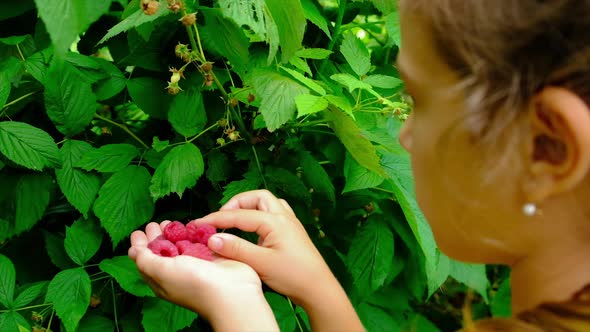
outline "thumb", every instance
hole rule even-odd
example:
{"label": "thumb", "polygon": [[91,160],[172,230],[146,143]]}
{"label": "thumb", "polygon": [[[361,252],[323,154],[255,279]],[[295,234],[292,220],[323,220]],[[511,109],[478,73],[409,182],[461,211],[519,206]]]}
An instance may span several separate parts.
{"label": "thumb", "polygon": [[268,249],[264,248],[231,234],[225,233],[214,234],[209,240],[208,243],[209,248],[216,253],[227,258],[243,262],[251,266],[256,269],[255,267],[260,260],[262,260]]}

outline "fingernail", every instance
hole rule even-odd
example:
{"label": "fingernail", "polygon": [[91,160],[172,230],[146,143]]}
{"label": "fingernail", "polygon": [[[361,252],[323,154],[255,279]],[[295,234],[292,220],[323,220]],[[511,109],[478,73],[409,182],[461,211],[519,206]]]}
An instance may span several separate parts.
{"label": "fingernail", "polygon": [[222,249],[223,245],[223,241],[220,237],[214,236],[212,236],[209,240],[209,246],[212,250],[216,251],[220,251]]}

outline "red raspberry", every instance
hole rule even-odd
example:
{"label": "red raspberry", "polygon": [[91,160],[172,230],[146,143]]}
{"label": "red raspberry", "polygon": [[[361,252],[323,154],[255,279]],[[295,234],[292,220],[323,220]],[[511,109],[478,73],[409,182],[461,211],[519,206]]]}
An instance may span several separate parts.
{"label": "red raspberry", "polygon": [[212,235],[218,233],[215,227],[208,224],[204,224],[196,225],[193,223],[189,223],[186,227],[188,234],[188,240],[194,243],[199,243],[207,246],[209,239]]}
{"label": "red raspberry", "polygon": [[182,255],[187,249],[193,245],[193,243],[188,240],[181,240],[183,241],[179,241],[175,244],[177,248],[180,255]]}
{"label": "red raspberry", "polygon": [[173,243],[175,243],[179,241],[188,240],[188,236],[189,234],[184,224],[178,221],[173,221],[167,225],[164,229],[163,234],[165,238]]}
{"label": "red raspberry", "polygon": [[182,255],[186,255],[194,257],[205,260],[212,261],[213,259],[213,253],[207,246],[200,243],[190,243],[190,245],[185,245],[187,246],[182,249],[184,249]]}
{"label": "red raspberry", "polygon": [[148,248],[154,253],[160,256],[167,257],[173,257],[179,255],[178,250],[176,246],[170,240],[156,238],[148,244]]}

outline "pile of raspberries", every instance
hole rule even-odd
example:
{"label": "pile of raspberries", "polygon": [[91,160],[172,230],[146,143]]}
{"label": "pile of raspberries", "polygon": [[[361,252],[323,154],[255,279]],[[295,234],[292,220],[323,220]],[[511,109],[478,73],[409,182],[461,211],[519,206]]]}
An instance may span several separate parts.
{"label": "pile of raspberries", "polygon": [[148,248],[154,253],[160,256],[167,257],[174,257],[180,255],[186,255],[210,261],[213,260],[213,252],[208,248],[207,244],[210,237],[217,232],[216,227],[206,224],[196,225],[192,223],[185,225],[178,221],[173,221],[164,228],[163,233],[148,244]]}

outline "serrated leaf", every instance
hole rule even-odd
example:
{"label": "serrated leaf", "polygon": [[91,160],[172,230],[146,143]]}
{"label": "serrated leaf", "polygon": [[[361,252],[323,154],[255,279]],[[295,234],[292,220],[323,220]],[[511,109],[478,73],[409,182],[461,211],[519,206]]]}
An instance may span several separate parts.
{"label": "serrated leaf", "polygon": [[297,56],[293,56],[288,62],[296,68],[306,73],[310,76],[314,75],[313,74],[311,69],[305,60]]}
{"label": "serrated leaf", "polygon": [[414,314],[413,317],[408,318],[407,323],[403,326],[401,331],[410,331],[431,332],[442,332],[439,328],[425,317],[419,314]]}
{"label": "serrated leaf", "polygon": [[295,101],[298,113],[297,116],[299,117],[320,112],[326,109],[329,105],[328,101],[324,98],[308,94],[302,94],[295,97]]}
{"label": "serrated leaf", "polygon": [[41,296],[45,292],[47,287],[49,283],[48,281],[42,281],[33,283],[28,286],[23,290],[22,290],[16,298],[13,305],[14,308],[21,308],[28,305],[34,300]]}
{"label": "serrated leaf", "polygon": [[86,1],[64,0],[35,0],[39,15],[44,22],[56,50],[57,54],[64,54],[75,40],[87,27],[101,16],[108,11],[111,1],[101,0],[103,1]]}
{"label": "serrated leaf", "polygon": [[386,178],[362,166],[348,153],[346,155],[344,166],[344,175],[346,180],[344,189],[341,193],[345,193],[353,191],[376,187],[382,184]]}
{"label": "serrated leaf", "polygon": [[110,259],[105,259],[99,263],[99,268],[103,271],[115,278],[123,290],[138,297],[155,296],[155,295],[147,283],[146,283],[137,269],[136,264],[127,256],[117,256]]}
{"label": "serrated leaf", "polygon": [[81,158],[85,154],[93,150],[92,146],[86,142],[74,140],[69,140],[65,142],[60,150],[60,154],[63,161],[62,168],[55,170],[57,182],[61,190],[69,202],[86,218],[89,210],[93,203],[100,187],[100,178],[94,174],[88,173],[84,171],[74,168],[74,166]]}
{"label": "serrated leaf", "polygon": [[203,98],[201,91],[197,89],[190,89],[190,90],[182,92],[175,96],[170,106],[170,109],[168,113],[168,120],[177,132],[186,137],[195,135],[203,129],[207,120]]}
{"label": "serrated leaf", "polygon": [[0,108],[1,110],[4,106],[10,94],[11,88],[11,84],[9,79],[6,73],[2,72],[0,72]]}
{"label": "serrated leaf", "polygon": [[326,95],[324,96],[323,96],[329,103],[335,106],[349,115],[354,118],[353,110],[353,106],[347,98],[343,96],[330,95]]}
{"label": "serrated leaf", "polygon": [[494,296],[492,297],[490,305],[490,309],[493,317],[499,317],[506,318],[511,317],[512,313],[511,302],[512,295],[511,294],[510,277],[503,280]]}
{"label": "serrated leaf", "polygon": [[344,37],[340,50],[347,62],[351,67],[354,72],[360,77],[368,73],[371,67],[370,57],[369,52],[364,43],[352,33],[347,33]]}
{"label": "serrated leaf", "polygon": [[79,324],[78,331],[83,332],[101,332],[114,331],[115,325],[113,321],[106,317],[97,315],[88,315],[81,320]]}
{"label": "serrated leaf", "polygon": [[45,82],[46,73],[53,53],[53,48],[48,48],[33,54],[25,60],[24,64],[26,71],[32,75],[35,79],[42,83]]}
{"label": "serrated leaf", "polygon": [[349,74],[335,74],[330,77],[331,79],[341,84],[347,88],[351,92],[357,89],[363,90],[372,91],[372,89],[370,85],[356,78]]}
{"label": "serrated leaf", "polygon": [[326,90],[313,80],[304,76],[304,75],[294,70],[284,67],[280,67],[298,81],[304,85],[317,93],[322,96],[326,94]]}
{"label": "serrated leaf", "polygon": [[313,156],[307,151],[299,152],[299,158],[303,172],[303,177],[308,184],[315,190],[313,191],[325,196],[329,201],[335,202],[335,188],[327,172]]}
{"label": "serrated leaf", "polygon": [[4,38],[0,38],[0,43],[2,43],[6,45],[16,45],[22,43],[29,35],[24,35],[20,36],[12,36]]}
{"label": "serrated leaf", "polygon": [[[333,52],[329,50],[320,48],[305,48],[307,49],[302,49],[296,52],[295,55],[302,58],[310,59],[314,59],[318,60],[327,59]],[[308,0],[303,0],[306,1]]]}
{"label": "serrated leaf", "polygon": [[124,238],[140,226],[150,220],[154,212],[154,205],[149,191],[150,175],[144,167],[138,166],[128,166],[110,177],[101,188],[97,199],[94,205],[94,211],[96,215],[100,220],[102,225],[109,234],[112,240],[114,247]]}
{"label": "serrated leaf", "polygon": [[266,41],[267,35],[265,22],[266,18],[266,8],[264,0],[247,0],[243,1],[225,0],[219,0],[217,5],[222,9],[223,15],[231,19],[241,27],[247,27],[246,32],[251,42],[262,41]]}
{"label": "serrated leaf", "polygon": [[137,6],[138,10],[130,15],[113,27],[109,29],[107,33],[97,44],[101,44],[113,37],[121,33],[140,26],[146,23],[152,22],[163,16],[170,14],[171,12],[167,7],[166,0],[159,0],[160,4],[157,11],[152,15],[148,15],[144,14],[142,10]]}
{"label": "serrated leaf", "polygon": [[398,87],[402,85],[403,81],[395,77],[377,74],[373,75],[370,75],[363,79],[363,82],[369,84],[374,87],[386,89],[393,89]]}
{"label": "serrated leaf", "polygon": [[33,170],[41,170],[45,167],[51,167],[56,168],[61,166],[61,160],[57,146],[49,134],[42,130],[25,123],[13,121],[7,121],[5,122],[0,122],[0,152],[6,157],[17,164]]}
{"label": "serrated leaf", "polygon": [[330,108],[324,114],[334,132],[355,160],[362,166],[380,175],[385,175],[380,163],[376,150],[369,140],[364,137],[358,127],[351,118],[339,110]]}
{"label": "serrated leaf", "polygon": [[65,250],[64,245],[64,239],[56,235],[46,231],[43,232],[45,243],[45,247],[48,255],[52,263],[57,267],[63,270],[75,267],[76,265],[69,257]]}
{"label": "serrated leaf", "polygon": [[306,26],[306,20],[303,8],[301,2],[298,0],[265,0],[266,4],[274,22],[277,26],[282,56],[282,63],[287,63],[289,60],[301,46]]}
{"label": "serrated leaf", "polygon": [[263,181],[258,171],[249,171],[244,174],[244,178],[241,180],[231,182],[224,188],[223,197],[220,203],[222,205],[226,203],[234,196],[240,193],[247,191],[255,190],[259,188]]}
{"label": "serrated leaf", "polygon": [[456,280],[473,289],[480,294],[486,303],[488,303],[488,294],[487,290],[489,286],[489,283],[486,272],[486,266],[482,264],[470,264],[451,260],[450,276]]}
{"label": "serrated leaf", "polygon": [[16,276],[15,268],[13,264],[10,259],[5,256],[0,254],[0,304],[7,308],[13,308],[13,303],[15,286]]}
{"label": "serrated leaf", "polygon": [[401,34],[399,20],[399,12],[393,12],[386,16],[385,21],[385,27],[388,33],[389,37],[388,45],[392,46],[396,45],[401,48]]}
{"label": "serrated leaf", "polygon": [[292,332],[295,330],[297,322],[296,314],[293,308],[289,302],[286,298],[276,293],[269,292],[265,292],[264,296],[266,300],[270,306],[272,310],[281,332]]}
{"label": "serrated leaf", "polygon": [[[369,331],[401,331],[399,322],[389,313],[383,309],[379,307],[374,306],[366,302],[364,302],[359,305],[357,310],[359,317],[363,323],[364,327]],[[409,331],[403,331],[406,332],[424,332],[421,330],[411,330]]]}
{"label": "serrated leaf", "polygon": [[101,68],[103,72],[107,73],[107,77],[97,82],[94,90],[96,95],[96,99],[101,101],[106,100],[115,96],[125,88],[127,84],[127,79],[119,69],[113,63],[96,57],[95,61],[97,61]]}
{"label": "serrated leaf", "polygon": [[147,77],[142,77],[129,80],[127,83],[127,88],[130,96],[134,103],[147,114],[157,119],[167,119],[167,112],[172,99],[171,95],[165,92],[166,84],[162,81]]}
{"label": "serrated leaf", "polygon": [[308,188],[305,185],[295,174],[283,168],[268,166],[270,167],[266,167],[264,175],[271,191],[281,190],[286,196],[302,200],[307,204],[311,204],[311,195]]}
{"label": "serrated leaf", "polygon": [[79,161],[74,164],[75,167],[79,167],[87,171],[94,170],[107,173],[110,172],[117,172],[125,167],[136,157],[140,154],[138,149],[134,146],[130,144],[109,144],[101,146],[99,149],[89,151],[82,156]]}
{"label": "serrated leaf", "polygon": [[316,6],[314,2],[310,0],[302,0],[301,2],[304,12],[305,17],[311,22],[319,28],[331,39],[331,34],[328,28],[328,22],[324,16]]}
{"label": "serrated leaf", "polygon": [[[278,73],[265,70],[255,70],[253,77],[253,82],[257,93],[261,99],[260,111],[264,117],[268,130],[272,132],[280,127],[287,122],[294,116],[296,109],[294,98],[299,94],[309,93],[309,90],[295,81]],[[277,93],[279,91],[282,93]]]}
{"label": "serrated leaf", "polygon": [[176,193],[181,197],[186,188],[192,188],[204,171],[204,163],[202,155],[199,149],[193,143],[188,143],[176,147],[169,151],[157,168],[152,179],[150,189],[152,197],[156,200],[171,193]]}
{"label": "serrated leaf", "polygon": [[229,159],[227,155],[217,150],[213,150],[208,154],[207,161],[207,167],[206,176],[209,181],[215,182],[219,182],[224,181],[229,177],[231,170],[231,164]]}
{"label": "serrated leaf", "polygon": [[169,140],[160,141],[158,137],[156,136],[153,137],[152,147],[156,152],[160,152],[166,149],[169,145]]}
{"label": "serrated leaf", "polygon": [[347,265],[350,271],[355,285],[359,292],[364,295],[369,295],[381,287],[382,287],[393,266],[394,259],[394,238],[391,230],[386,223],[376,217],[370,217],[365,225],[356,235],[353,240],[347,256]]}
{"label": "serrated leaf", "polygon": [[16,212],[14,229],[15,235],[32,228],[42,217],[49,204],[50,198],[51,186],[53,180],[51,176],[43,174],[26,174],[21,177],[18,182],[16,188]]}
{"label": "serrated leaf", "polygon": [[49,117],[53,122],[58,130],[66,136],[73,136],[83,131],[90,123],[95,113],[97,106],[96,99],[89,83],[84,82],[75,68],[67,62],[54,60],[48,70],[45,84],[45,90],[44,94],[46,110]]}
{"label": "serrated leaf", "polygon": [[170,302],[157,298],[149,298],[144,300],[142,311],[143,317],[142,324],[146,332],[178,331],[191,325],[193,321],[197,318],[197,314],[189,310],[176,305]]}
{"label": "serrated leaf", "polygon": [[83,268],[67,269],[60,272],[53,278],[49,284],[45,302],[52,302],[58,316],[65,327],[67,332],[75,332],[79,322],[86,312],[90,302],[91,294],[91,283],[90,278],[87,273]]}
{"label": "serrated leaf", "polygon": [[218,9],[208,9],[203,7],[199,10],[204,14],[205,20],[205,25],[198,28],[204,45],[207,50],[219,55],[226,57],[232,63],[241,66],[247,63],[249,58],[249,49],[250,44],[242,29],[233,21],[223,17],[222,12]]}
{"label": "serrated leaf", "polygon": [[102,241],[102,231],[100,227],[91,220],[87,220],[79,219],[73,223],[71,227],[66,227],[66,237],[64,243],[65,249],[70,258],[76,263],[82,267],[98,250]]}
{"label": "serrated leaf", "polygon": [[20,331],[20,325],[26,329],[25,331],[30,331],[30,325],[24,317],[19,313],[15,311],[10,311],[0,315],[0,331]]}

